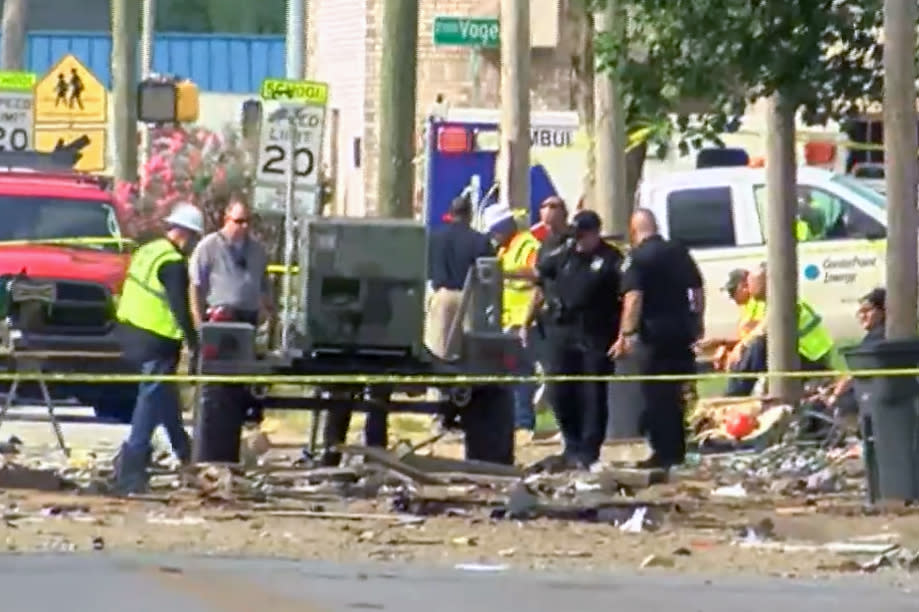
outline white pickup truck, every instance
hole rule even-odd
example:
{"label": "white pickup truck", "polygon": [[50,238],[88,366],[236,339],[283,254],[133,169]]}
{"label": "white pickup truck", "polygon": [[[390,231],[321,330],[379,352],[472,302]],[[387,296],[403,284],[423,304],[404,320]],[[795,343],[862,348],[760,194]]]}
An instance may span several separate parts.
{"label": "white pickup truck", "polygon": [[[637,195],[638,205],[655,211],[663,236],[681,241],[690,248],[704,276],[707,297],[706,330],[710,336],[735,336],[739,312],[722,289],[731,269],[752,268],[765,260],[765,170],[744,167],[728,167],[695,170],[660,176],[641,184]],[[803,166],[798,168],[798,197],[801,204],[829,198],[840,210],[839,223],[825,235],[798,244],[799,292],[821,315],[837,342],[854,340],[863,334],[854,317],[857,300],[871,289],[885,285],[886,213],[884,196],[856,179],[817,168]]]}

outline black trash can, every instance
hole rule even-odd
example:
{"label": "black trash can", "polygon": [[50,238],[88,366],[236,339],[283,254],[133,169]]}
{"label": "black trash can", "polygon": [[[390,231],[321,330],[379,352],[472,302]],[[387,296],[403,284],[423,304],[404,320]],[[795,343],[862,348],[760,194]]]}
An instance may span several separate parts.
{"label": "black trash can", "polygon": [[[915,375],[905,376],[888,376],[857,377],[854,382],[864,440],[864,457],[871,501],[888,500],[919,501],[919,382]],[[844,357],[852,370],[911,369],[919,367],[919,337],[902,340],[885,340],[843,350]]]}

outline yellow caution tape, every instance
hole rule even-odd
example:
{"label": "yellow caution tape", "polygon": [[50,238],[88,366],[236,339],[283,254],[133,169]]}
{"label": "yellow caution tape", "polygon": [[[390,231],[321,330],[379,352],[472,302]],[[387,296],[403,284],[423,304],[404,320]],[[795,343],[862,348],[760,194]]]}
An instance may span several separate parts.
{"label": "yellow caution tape", "polygon": [[709,380],[775,378],[792,378],[796,379],[845,376],[864,377],[919,376],[919,368],[887,369],[805,371],[783,372],[634,375],[561,375],[531,376],[503,375],[403,375],[381,374],[301,375],[165,375],[11,372],[0,373],[0,382],[4,382],[89,383],[95,384],[112,383],[167,382],[182,383],[306,385],[360,385],[381,384],[404,385],[458,385],[517,384],[527,382],[631,382],[654,381],[682,381],[687,382]]}

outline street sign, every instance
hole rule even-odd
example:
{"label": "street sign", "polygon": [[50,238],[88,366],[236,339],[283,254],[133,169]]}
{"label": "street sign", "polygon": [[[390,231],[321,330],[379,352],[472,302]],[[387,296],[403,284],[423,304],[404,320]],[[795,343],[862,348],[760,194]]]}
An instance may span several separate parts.
{"label": "street sign", "polygon": [[328,84],[321,82],[287,80],[289,79],[265,79],[262,84],[259,97],[266,101],[271,100],[278,101],[283,100],[325,106],[328,100]]}
{"label": "street sign", "polygon": [[35,150],[43,152],[51,152],[56,149],[65,148],[69,145],[75,145],[81,156],[75,165],[74,169],[88,172],[103,171],[106,166],[106,131],[105,127],[81,128],[48,128],[38,125],[35,131]]}
{"label": "street sign", "polygon": [[0,151],[18,151],[31,150],[33,146],[33,88],[37,77],[34,73],[20,72],[0,72]]}
{"label": "street sign", "polygon": [[447,16],[435,16],[433,26],[433,41],[435,45],[444,46],[468,46],[490,48],[497,48],[500,43],[500,30],[498,18],[474,18]]}
{"label": "street sign", "polygon": [[35,124],[101,124],[107,122],[107,91],[97,77],[72,54],[67,54],[35,85]]}
{"label": "street sign", "polygon": [[253,208],[261,212],[285,214],[289,173],[293,166],[294,208],[296,215],[311,215],[319,213],[319,180],[322,161],[322,145],[328,95],[328,87],[325,83],[267,80],[263,84],[261,93],[267,95],[268,99],[263,100],[262,121]]}

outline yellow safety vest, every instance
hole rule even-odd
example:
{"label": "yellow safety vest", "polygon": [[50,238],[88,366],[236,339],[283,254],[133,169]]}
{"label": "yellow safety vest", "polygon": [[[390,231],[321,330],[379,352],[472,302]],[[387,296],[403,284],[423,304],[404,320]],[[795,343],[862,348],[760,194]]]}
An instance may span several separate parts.
{"label": "yellow safety vest", "polygon": [[741,314],[739,326],[739,339],[743,340],[746,336],[750,334],[759,322],[765,318],[765,310],[766,302],[752,297],[745,303],[741,307]]}
{"label": "yellow safety vest", "polygon": [[[531,282],[519,279],[506,279],[504,283],[503,298],[502,325],[505,330],[510,327],[521,326],[525,322],[527,313],[533,292],[533,286]],[[515,234],[507,246],[499,249],[498,256],[504,273],[518,272],[527,268],[527,259],[541,247],[539,241],[528,231],[521,231]]]}
{"label": "yellow safety vest", "polygon": [[801,299],[798,303],[798,348],[800,355],[814,362],[818,361],[828,355],[833,348],[834,342],[829,332],[822,322],[822,317],[806,302]]}
{"label": "yellow safety vest", "polygon": [[132,256],[118,305],[116,316],[119,321],[167,338],[181,341],[184,335],[169,305],[165,289],[158,276],[160,267],[166,263],[183,261],[183,256],[168,239],[162,238],[153,241],[137,249]]}
{"label": "yellow safety vest", "polygon": [[795,229],[796,241],[801,242],[808,241],[814,238],[809,225],[805,220],[798,218],[795,223]]}

